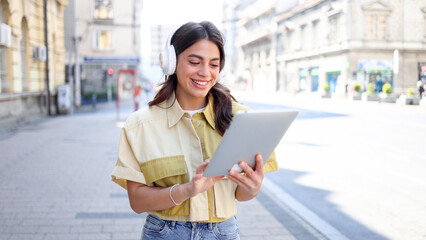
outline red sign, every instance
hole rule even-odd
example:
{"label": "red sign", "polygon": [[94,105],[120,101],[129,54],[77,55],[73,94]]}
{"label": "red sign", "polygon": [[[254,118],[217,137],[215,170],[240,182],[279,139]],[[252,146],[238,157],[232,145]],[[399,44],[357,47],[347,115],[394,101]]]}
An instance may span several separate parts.
{"label": "red sign", "polygon": [[113,75],[114,73],[114,69],[113,68],[109,68],[107,72],[109,76],[110,75]]}

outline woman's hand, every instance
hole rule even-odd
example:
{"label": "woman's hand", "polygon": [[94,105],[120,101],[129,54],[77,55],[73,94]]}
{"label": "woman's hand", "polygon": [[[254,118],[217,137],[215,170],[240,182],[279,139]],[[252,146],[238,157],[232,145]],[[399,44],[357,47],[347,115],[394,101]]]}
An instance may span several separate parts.
{"label": "woman's hand", "polygon": [[197,167],[196,171],[196,175],[192,178],[192,181],[188,183],[188,189],[187,189],[190,194],[190,198],[200,193],[204,192],[212,187],[213,187],[214,183],[220,179],[224,177],[225,176],[208,177],[208,178],[203,176],[205,170],[207,166],[210,162],[210,159],[206,159],[201,165]]}
{"label": "woman's hand", "polygon": [[246,162],[242,161],[239,164],[240,168],[244,171],[245,175],[242,174],[234,170],[230,170],[228,177],[233,181],[238,184],[236,192],[236,199],[240,201],[246,201],[251,199],[255,197],[259,192],[261,188],[264,176],[263,165],[263,160],[261,155],[257,154],[255,157],[255,166],[253,170]]}
{"label": "woman's hand", "polygon": [[[170,187],[166,188],[154,187],[148,186],[144,184],[127,180],[127,186],[130,204],[133,210],[137,213],[152,211],[163,210],[174,206],[175,202],[180,203],[190,198],[211,188],[217,180],[223,178],[223,176],[211,177],[207,178],[203,176],[205,170],[210,161],[209,159],[201,164],[196,170],[196,174],[190,182],[175,186],[172,190]],[[173,197],[174,203],[170,198],[171,195]]]}

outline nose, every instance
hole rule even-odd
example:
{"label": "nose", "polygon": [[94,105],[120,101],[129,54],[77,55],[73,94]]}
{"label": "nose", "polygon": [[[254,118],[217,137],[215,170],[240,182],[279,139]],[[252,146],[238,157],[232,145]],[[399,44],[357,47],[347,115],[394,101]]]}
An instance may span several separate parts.
{"label": "nose", "polygon": [[210,74],[209,68],[208,64],[200,64],[200,68],[198,72],[199,75],[203,77],[208,77]]}

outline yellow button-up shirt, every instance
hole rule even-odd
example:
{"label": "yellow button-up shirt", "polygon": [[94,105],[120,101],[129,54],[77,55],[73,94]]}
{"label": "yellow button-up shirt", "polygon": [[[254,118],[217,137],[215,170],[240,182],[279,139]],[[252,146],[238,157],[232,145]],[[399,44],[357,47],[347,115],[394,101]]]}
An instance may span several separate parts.
{"label": "yellow button-up shirt", "polygon": [[[131,114],[122,128],[119,145],[118,158],[116,165],[112,173],[112,180],[126,189],[126,180],[142,183],[150,186],[165,187],[188,182],[196,173],[196,169],[203,161],[212,157],[222,138],[215,125],[215,114],[213,110],[213,98],[209,96],[209,102],[204,110],[191,116],[181,108],[174,95],[169,100],[157,106],[147,107]],[[235,192],[237,185],[229,179],[225,178],[216,182],[213,188],[197,195],[185,201],[180,205],[163,210],[149,213],[166,220],[204,222],[216,222],[228,219],[236,214]],[[275,154],[272,154],[263,168],[265,172],[278,170]],[[232,110],[234,114],[238,111],[247,109],[247,107],[233,101]]]}

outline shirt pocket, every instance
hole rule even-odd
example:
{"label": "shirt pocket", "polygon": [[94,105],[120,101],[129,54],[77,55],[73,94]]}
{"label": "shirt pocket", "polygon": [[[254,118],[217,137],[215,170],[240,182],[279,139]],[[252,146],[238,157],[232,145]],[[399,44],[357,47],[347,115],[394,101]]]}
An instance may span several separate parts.
{"label": "shirt pocket", "polygon": [[180,184],[184,183],[188,181],[188,177],[186,164],[185,159],[183,155],[179,155],[177,156],[172,156],[153,159],[143,163],[140,166],[143,174],[148,185],[152,185],[160,187],[167,187],[171,186],[175,184]]}
{"label": "shirt pocket", "polygon": [[[163,188],[172,186],[175,184],[182,184],[188,182],[188,174],[185,159],[183,155],[176,156],[172,156],[159,158],[148,161],[141,164],[140,167],[148,185],[152,185],[158,187],[163,187]],[[189,215],[189,199],[181,204],[161,211],[155,211],[164,216],[185,216]]]}

